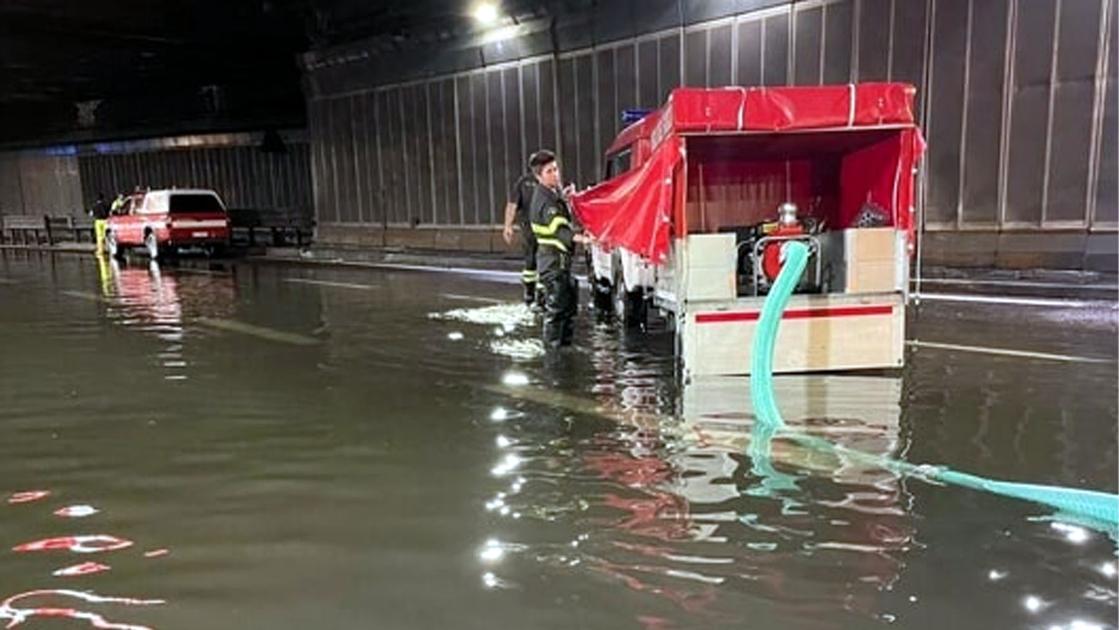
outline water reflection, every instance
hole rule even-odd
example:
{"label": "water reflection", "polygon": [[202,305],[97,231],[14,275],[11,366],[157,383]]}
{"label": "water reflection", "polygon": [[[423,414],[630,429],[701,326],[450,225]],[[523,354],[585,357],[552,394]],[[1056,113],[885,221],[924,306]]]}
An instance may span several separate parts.
{"label": "water reflection", "polygon": [[93,506],[87,505],[73,505],[60,508],[53,512],[54,515],[64,518],[85,518],[96,514],[100,511]]}
{"label": "water reflection", "polygon": [[102,295],[106,304],[106,317],[124,326],[152,334],[164,344],[155,355],[164,371],[164,380],[186,380],[188,363],[184,349],[186,338],[186,318],[228,318],[233,313],[236,303],[236,288],[233,274],[185,273],[173,268],[165,270],[159,263],[151,260],[147,266],[122,265],[114,259],[104,260],[98,257]]}
{"label": "water reflection", "polygon": [[64,550],[74,553],[97,553],[120,550],[130,547],[134,544],[133,541],[110,535],[77,535],[56,537],[38,540],[17,545],[11,549],[16,553]]}
{"label": "water reflection", "polygon": [[[6,628],[14,628],[36,618],[63,618],[84,621],[96,628],[127,630],[149,630],[146,626],[112,621],[96,611],[75,607],[70,600],[77,600],[84,605],[104,605],[145,606],[163,604],[164,600],[101,596],[88,590],[51,589],[47,588],[15,593],[0,602],[0,620],[7,620]],[[60,553],[102,555],[133,548],[134,541],[109,534],[73,534],[39,539],[15,545],[11,549],[12,553],[54,556]],[[52,578],[77,579],[110,571],[113,567],[96,561],[87,561],[62,567],[49,572]],[[15,493],[9,497],[8,504],[22,510],[26,514],[28,510],[22,504],[32,503],[50,497],[51,491],[26,491]],[[53,515],[65,518],[82,518],[95,515],[100,511],[88,505],[72,505],[53,510]],[[22,576],[23,580],[35,578],[34,574],[29,573]],[[54,604],[66,601],[67,605]]]}
{"label": "water reflection", "polygon": [[[593,573],[717,623],[731,623],[733,603],[720,601],[728,593],[748,592],[792,607],[783,613],[800,616],[812,607],[839,607],[865,617],[874,617],[877,593],[896,582],[915,530],[905,509],[908,499],[901,481],[892,473],[809,449],[765,431],[752,422],[747,379],[707,379],[684,386],[677,414],[662,414],[675,405],[661,365],[642,364],[638,355],[605,343],[591,357],[598,376],[588,398],[529,384],[497,390],[527,416],[518,428],[526,434],[520,441],[502,434],[496,442],[502,452],[494,473],[519,475],[516,482],[495,495],[485,507],[501,516],[520,515],[542,524],[561,522],[582,533],[574,539],[530,546],[537,560],[555,569]],[[798,401],[785,410],[793,427],[865,451],[892,456],[899,448],[900,378],[810,377],[778,378],[778,399]],[[543,441],[539,428],[555,420],[591,416],[617,423],[613,430],[580,437],[571,430]],[[791,560],[815,555],[812,565],[833,567],[823,582],[809,571],[800,573]],[[791,579],[812,583],[811,596],[788,588]],[[547,380],[563,379],[550,372]],[[505,417],[504,406],[494,414]]]}
{"label": "water reflection", "polygon": [[110,566],[95,562],[85,562],[74,565],[55,570],[51,575],[55,577],[75,577],[100,573],[111,570]]}
{"label": "water reflection", "polygon": [[[490,626],[557,628],[869,628],[892,623],[905,628],[1106,627],[1117,609],[1115,544],[1089,527],[1041,514],[1034,506],[967,490],[909,481],[855,459],[755,431],[745,379],[678,384],[669,334],[628,337],[581,320],[579,345],[552,363],[532,355],[538,322],[512,303],[518,288],[445,276],[245,265],[228,270],[107,266],[106,285],[88,259],[11,260],[0,283],[0,411],[8,457],[0,458],[0,474],[19,495],[5,516],[5,548],[70,535],[112,534],[137,542],[129,548],[81,557],[61,548],[8,555],[0,566],[0,596],[58,585],[106,595],[159,596],[174,604],[140,609],[46,593],[10,600],[9,609],[62,608],[161,627],[352,627],[377,614],[379,624],[394,627]],[[1115,425],[1114,368],[1094,365],[1080,370],[985,357],[951,360],[920,352],[901,379],[778,378],[780,405],[796,430],[852,448],[914,461],[940,462],[988,476],[1108,487],[1114,480]],[[428,315],[476,306],[462,296],[507,297],[510,307],[445,320]],[[174,343],[158,335],[178,330],[184,367],[163,366],[158,355]],[[84,506],[104,510],[83,520],[64,520],[54,512]],[[188,373],[185,384],[144,377]],[[1067,332],[1061,342],[1106,345],[1097,337],[1075,341]],[[35,503],[37,487],[53,490]]]}
{"label": "water reflection", "polygon": [[[63,589],[43,589],[14,595],[0,602],[0,619],[8,620],[7,628],[15,628],[34,618],[66,618],[84,621],[93,627],[109,630],[151,630],[146,626],[111,621],[100,614],[54,603],[75,600],[87,604],[126,606],[149,606],[163,604],[164,600],[103,596],[92,592]],[[24,600],[31,600],[39,605],[24,603]],[[53,605],[41,605],[48,602]]]}
{"label": "water reflection", "polygon": [[[518,410],[512,431],[496,436],[498,455],[490,474],[513,480],[484,503],[487,514],[529,522],[551,532],[558,523],[577,533],[574,538],[532,544],[488,541],[479,553],[484,583],[503,578],[499,566],[521,551],[551,569],[595,574],[717,623],[731,622],[733,604],[720,596],[747,591],[795,607],[785,614],[802,615],[808,607],[839,607],[864,617],[875,617],[876,594],[896,583],[914,533],[903,483],[893,473],[810,449],[753,424],[747,379],[704,379],[676,389],[671,360],[650,360],[649,340],[620,337],[602,326],[589,332],[591,373],[572,373],[572,363],[539,362],[530,373],[506,372],[500,386],[488,388],[505,401],[490,414],[491,421],[509,424],[511,406]],[[777,379],[778,399],[793,402],[784,410],[792,428],[821,436],[852,448],[888,456],[900,451],[900,378],[808,376]],[[490,306],[484,309],[460,309],[443,318],[492,326],[510,315]],[[833,573],[821,582],[810,570],[800,574],[790,560],[807,555],[815,556],[812,566],[833,566]],[[614,423],[614,429],[586,434],[575,422],[596,418]],[[789,581],[800,579],[812,584],[810,596],[788,589]],[[496,354],[526,359],[490,346]],[[638,616],[648,621],[662,618],[652,613]]]}
{"label": "water reflection", "polygon": [[184,317],[202,317],[223,318],[233,316],[238,304],[236,274],[213,271],[166,268],[153,261],[145,266],[122,265],[113,260],[108,263],[108,284],[102,284],[104,296],[112,307],[109,316],[128,324],[142,324],[159,333],[163,325],[168,333],[181,335]]}
{"label": "water reflection", "polygon": [[153,333],[159,338],[179,348],[183,338],[183,310],[178,288],[178,279],[173,275],[164,275],[158,263],[153,261],[146,268],[123,266],[113,259],[110,264],[111,285],[106,295],[109,307],[108,315],[125,325]]}
{"label": "water reflection", "polygon": [[[734,605],[744,596],[759,597],[775,619],[799,621],[810,627],[840,609],[851,615],[841,626],[861,627],[868,620],[888,623],[909,618],[891,602],[914,555],[924,552],[908,480],[876,463],[873,456],[906,459],[914,432],[902,426],[903,379],[899,376],[779,376],[775,386],[791,431],[873,457],[856,456],[770,431],[752,422],[748,379],[705,379],[676,389],[672,365],[643,342],[602,329],[590,332],[589,373],[576,370],[577,361],[528,363],[528,376],[515,387],[486,387],[503,400],[490,419],[505,422],[512,406],[525,418],[513,426],[521,435],[500,434],[496,442],[503,453],[494,470],[518,478],[485,504],[489,514],[540,524],[540,531],[520,529],[528,541],[561,525],[578,533],[573,539],[525,543],[525,555],[554,570],[604,577],[632,591],[670,603],[702,625],[734,625]],[[1005,403],[993,387],[975,410],[982,431],[991,423],[991,410]],[[1073,545],[1094,541],[1086,530],[1056,516],[1055,526]],[[483,574],[492,578],[504,574],[491,565],[517,561],[492,550],[495,559]],[[634,617],[647,626],[672,618],[638,612]],[[616,428],[586,430],[591,418],[610,420]],[[902,599],[909,606],[925,605],[915,594]],[[991,568],[994,583],[1007,574]],[[1103,598],[1114,602],[1114,590],[1105,590]],[[924,491],[942,491],[926,483]]]}
{"label": "water reflection", "polygon": [[35,490],[31,491],[22,491],[14,493],[8,497],[7,502],[9,504],[17,504],[35,502],[46,498],[51,494],[50,491],[44,490]]}

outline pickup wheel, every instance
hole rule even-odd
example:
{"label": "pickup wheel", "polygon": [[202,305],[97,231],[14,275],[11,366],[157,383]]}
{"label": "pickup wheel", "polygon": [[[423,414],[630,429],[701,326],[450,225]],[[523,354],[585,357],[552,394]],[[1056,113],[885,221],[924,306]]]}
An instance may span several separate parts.
{"label": "pickup wheel", "polygon": [[105,250],[109,257],[119,260],[123,259],[123,249],[117,241],[115,233],[110,230],[105,232],[104,240]]}
{"label": "pickup wheel", "polygon": [[154,232],[149,232],[145,235],[144,242],[144,247],[149,257],[153,261],[165,256],[167,250],[159,245],[158,240]]}
{"label": "pickup wheel", "polygon": [[227,255],[228,245],[224,243],[215,243],[206,247],[206,253],[209,258],[222,258]]}

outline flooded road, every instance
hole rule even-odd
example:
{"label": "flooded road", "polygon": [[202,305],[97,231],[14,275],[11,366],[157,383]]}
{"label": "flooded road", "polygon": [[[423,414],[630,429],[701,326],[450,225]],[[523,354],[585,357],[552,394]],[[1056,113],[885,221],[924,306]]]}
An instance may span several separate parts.
{"label": "flooded road", "polygon": [[[876,467],[752,435],[746,378],[677,384],[668,333],[629,339],[582,316],[575,349],[556,359],[541,358],[534,319],[515,305],[520,286],[502,276],[238,264],[98,265],[93,258],[8,251],[0,256],[0,622],[10,627],[197,628],[1057,628],[1114,628],[1118,600],[1114,535],[1027,503],[896,476]],[[909,365],[902,374],[777,378],[778,399],[790,425],[864,451],[998,478],[1116,491],[1116,313],[1114,305],[1072,309],[927,300],[911,316]],[[1000,354],[991,349],[1058,355],[1061,359]]]}

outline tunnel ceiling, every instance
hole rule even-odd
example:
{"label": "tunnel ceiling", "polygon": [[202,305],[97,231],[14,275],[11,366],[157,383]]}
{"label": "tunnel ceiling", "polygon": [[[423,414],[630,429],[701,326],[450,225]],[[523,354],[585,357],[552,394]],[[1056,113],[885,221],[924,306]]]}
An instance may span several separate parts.
{"label": "tunnel ceiling", "polygon": [[[370,40],[387,50],[425,45],[461,36],[476,28],[470,16],[471,1],[417,0],[3,0],[0,9],[0,142],[57,140],[136,135],[148,132],[199,131],[203,127],[302,126],[304,115],[297,56],[301,52],[356,40]],[[587,1],[550,2],[506,0],[502,11],[518,20],[585,5]]]}

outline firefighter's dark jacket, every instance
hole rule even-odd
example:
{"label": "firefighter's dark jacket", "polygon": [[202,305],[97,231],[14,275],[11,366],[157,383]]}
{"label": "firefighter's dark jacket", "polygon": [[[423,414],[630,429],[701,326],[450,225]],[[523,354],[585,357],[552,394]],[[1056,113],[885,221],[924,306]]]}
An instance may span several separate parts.
{"label": "firefighter's dark jacket", "polygon": [[530,209],[531,226],[539,246],[537,257],[538,263],[538,272],[543,276],[549,272],[569,270],[574,249],[574,237],[579,228],[566,200],[556,191],[544,185],[538,185],[535,190]]}

